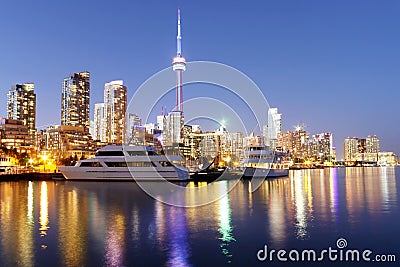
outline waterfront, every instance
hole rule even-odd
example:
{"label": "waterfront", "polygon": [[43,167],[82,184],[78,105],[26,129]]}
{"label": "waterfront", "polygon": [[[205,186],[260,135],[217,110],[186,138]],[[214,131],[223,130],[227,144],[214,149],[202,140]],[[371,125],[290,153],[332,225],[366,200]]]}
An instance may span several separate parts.
{"label": "waterfront", "polygon": [[[361,168],[338,168],[290,171],[290,177],[266,180],[257,191],[249,194],[249,181],[240,181],[232,191],[217,202],[196,208],[181,208],[165,205],[146,195],[135,183],[125,182],[20,181],[0,183],[0,266],[215,266],[231,266],[258,265],[279,266],[279,262],[258,262],[256,253],[266,245],[274,249],[308,248],[318,250],[335,247],[337,238],[346,238],[349,248],[370,249],[375,253],[394,254],[399,258],[398,247],[399,189],[400,167],[365,167]],[[208,185],[206,193],[225,189],[231,181],[220,181]],[[304,266],[304,263],[291,263],[295,266]],[[325,262],[319,265],[326,266],[330,262]],[[364,265],[374,266],[373,262]],[[332,262],[337,266],[341,262]],[[387,264],[393,267],[397,263]]]}

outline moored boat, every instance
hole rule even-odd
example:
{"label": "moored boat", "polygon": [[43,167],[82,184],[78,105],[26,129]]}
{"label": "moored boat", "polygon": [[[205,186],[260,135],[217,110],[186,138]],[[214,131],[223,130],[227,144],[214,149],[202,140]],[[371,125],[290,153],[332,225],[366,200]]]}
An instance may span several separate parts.
{"label": "moored boat", "polygon": [[184,181],[189,179],[189,174],[187,169],[182,165],[183,159],[179,156],[169,156],[157,154],[153,147],[143,146],[120,146],[110,145],[104,147],[97,151],[95,158],[80,160],[73,166],[59,166],[58,168],[63,175],[68,180],[157,180]]}
{"label": "moored boat", "polygon": [[244,169],[243,178],[262,177],[269,178],[278,177],[284,177],[289,175],[289,163],[284,160],[284,154],[280,152],[269,150],[266,146],[262,145],[253,145],[248,147],[245,151],[244,159],[242,165],[243,170]]}

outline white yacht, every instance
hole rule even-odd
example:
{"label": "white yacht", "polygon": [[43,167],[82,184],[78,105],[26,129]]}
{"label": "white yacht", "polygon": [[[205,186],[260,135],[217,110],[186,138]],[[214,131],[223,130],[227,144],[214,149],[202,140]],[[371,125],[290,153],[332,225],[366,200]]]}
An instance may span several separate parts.
{"label": "white yacht", "polygon": [[75,180],[165,180],[172,180],[181,181],[189,179],[189,174],[187,169],[182,166],[183,160],[181,156],[168,156],[157,154],[153,147],[141,146],[120,146],[110,145],[104,147],[97,151],[96,156],[90,159],[80,160],[73,166],[59,166],[58,168],[66,179]]}
{"label": "white yacht", "polygon": [[244,159],[242,165],[244,172],[243,177],[281,177],[288,176],[289,172],[289,163],[285,162],[284,158],[282,153],[272,151],[268,149],[263,145],[254,145],[249,147],[245,150]]}

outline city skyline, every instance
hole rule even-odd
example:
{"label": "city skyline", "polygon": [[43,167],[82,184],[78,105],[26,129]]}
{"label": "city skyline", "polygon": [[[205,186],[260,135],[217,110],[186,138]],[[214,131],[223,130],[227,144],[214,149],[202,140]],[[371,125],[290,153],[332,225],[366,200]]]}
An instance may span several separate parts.
{"label": "city skyline", "polygon": [[[142,5],[152,11],[147,20],[141,20],[144,15],[139,12],[140,7],[124,3],[117,5],[102,3],[94,11],[84,2],[82,6],[94,20],[89,34],[91,38],[83,39],[82,44],[60,43],[58,34],[51,31],[52,27],[69,28],[71,23],[55,17],[55,27],[48,24],[53,15],[32,19],[32,26],[48,25],[40,31],[28,25],[23,22],[14,22],[12,26],[6,16],[0,19],[3,23],[16,31],[3,31],[6,42],[0,45],[0,49],[4,54],[3,64],[0,64],[0,72],[4,74],[0,80],[1,95],[5,96],[11,84],[33,82],[37,96],[37,127],[59,123],[59,102],[62,79],[69,73],[88,70],[91,74],[91,119],[93,119],[94,104],[101,101],[104,83],[110,80],[123,79],[128,87],[128,103],[134,91],[141,83],[156,71],[169,66],[175,46],[176,26],[176,8],[179,4],[184,11],[185,53],[188,60],[205,60],[220,61],[240,69],[256,82],[266,96],[271,106],[278,107],[283,116],[282,130],[291,130],[299,121],[308,124],[307,131],[313,133],[331,131],[334,135],[335,145],[340,152],[344,138],[351,136],[378,135],[383,149],[399,153],[398,126],[393,124],[396,120],[396,92],[394,88],[400,83],[395,74],[395,63],[400,54],[397,50],[399,39],[390,34],[396,23],[395,11],[400,6],[395,2],[387,2],[383,5],[364,1],[362,5],[335,3],[292,5],[272,3],[253,5],[242,4],[224,10],[221,3],[213,4],[214,9],[210,10],[206,4],[161,3],[156,9]],[[64,4],[52,4],[45,7],[39,3],[34,6],[13,4],[7,4],[4,10],[19,10],[24,14],[32,9],[43,8],[49,10],[62,8]],[[115,32],[127,38],[125,43],[119,46],[103,44],[92,40]],[[108,8],[122,12],[113,24],[93,24],[98,21],[100,12]],[[12,47],[7,40],[13,40],[14,34],[25,34],[34,41],[31,46],[16,44]],[[5,97],[0,100],[0,117],[6,117]],[[50,46],[39,47],[42,41],[39,37],[50,42]],[[137,18],[127,19],[129,11],[136,12]],[[312,23],[317,20],[323,22],[321,27]],[[337,15],[343,16],[343,21],[336,20]],[[43,56],[41,63],[37,63],[39,55]],[[184,97],[191,94],[184,89]],[[117,57],[118,66],[112,63]],[[244,40],[240,40],[239,35],[245,36]],[[127,22],[134,22],[131,28]],[[54,59],[59,61],[53,67]],[[349,23],[354,28],[347,29]],[[105,60],[105,64],[100,64],[100,60]],[[235,16],[243,19],[236,21]],[[376,18],[372,24],[370,18]],[[18,51],[20,57],[14,57]],[[151,20],[151,25],[144,23]],[[71,50],[66,49],[70,45]]]}

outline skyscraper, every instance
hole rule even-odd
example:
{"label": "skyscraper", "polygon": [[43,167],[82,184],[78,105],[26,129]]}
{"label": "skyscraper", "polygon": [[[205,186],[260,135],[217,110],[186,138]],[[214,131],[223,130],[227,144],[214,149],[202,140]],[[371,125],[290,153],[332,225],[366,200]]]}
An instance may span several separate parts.
{"label": "skyscraper", "polygon": [[380,142],[377,136],[375,135],[371,136],[368,136],[366,139],[366,152],[369,153],[379,153],[380,151]]}
{"label": "skyscraper", "polygon": [[278,114],[278,108],[270,108],[268,111],[268,122],[267,127],[263,127],[264,141],[266,145],[272,147],[270,148],[275,150],[278,137],[278,136],[282,131],[282,114]]}
{"label": "skyscraper", "polygon": [[231,139],[231,154],[232,162],[234,167],[238,167],[242,161],[244,157],[244,137],[242,133],[240,132],[232,132],[234,133],[230,133]]}
{"label": "skyscraper", "polygon": [[105,142],[105,107],[104,103],[96,103],[94,107],[94,124],[93,139],[95,140],[99,140],[103,142]]}
{"label": "skyscraper", "polygon": [[138,136],[136,132],[138,130],[143,130],[139,127],[142,126],[142,121],[140,117],[137,114],[129,113],[126,115],[128,116],[127,121],[126,127],[127,127],[126,133],[127,137],[127,143],[130,144],[134,144],[133,142],[133,138],[134,136]]}
{"label": "skyscraper", "polygon": [[333,140],[332,133],[327,132],[329,133],[325,133],[317,134],[313,135],[310,144],[310,156],[322,163],[322,162],[327,161],[332,161],[333,149]]}
{"label": "skyscraper", "polygon": [[61,115],[61,125],[72,126],[78,126],[83,127],[84,131],[89,132],[90,122],[90,72],[81,72],[79,73],[74,73],[63,79],[62,92]]}
{"label": "skyscraper", "polygon": [[105,84],[104,91],[104,105],[105,123],[106,129],[105,133],[106,137],[106,142],[114,144],[121,144],[125,143],[125,132],[126,126],[125,119],[125,115],[127,107],[127,87],[123,85],[123,80],[116,80]]}
{"label": "skyscraper", "polygon": [[35,139],[36,123],[36,95],[34,91],[34,83],[26,83],[24,84],[19,84],[13,85],[8,93],[7,114],[9,119],[19,120],[23,121],[24,125],[28,126],[29,134],[31,138],[31,143],[32,145]]}
{"label": "skyscraper", "polygon": [[366,138],[355,138],[357,137],[350,138],[346,138],[344,142],[344,157],[345,161],[356,162],[354,161],[362,162],[362,164],[366,163],[377,162],[378,160],[378,154],[380,151],[380,143],[378,138],[374,135],[375,136],[369,136]]}
{"label": "skyscraper", "polygon": [[159,130],[163,131],[166,124],[166,115],[162,114],[160,115],[158,115],[156,119],[157,121],[157,125]]}
{"label": "skyscraper", "polygon": [[349,137],[344,140],[344,160],[347,161],[354,161],[355,159],[355,157],[358,152],[358,138],[352,137],[354,138]]}
{"label": "skyscraper", "polygon": [[168,115],[166,119],[166,129],[164,129],[164,133],[165,133],[164,137],[167,145],[172,145],[180,143],[181,141],[184,123],[182,113],[178,111],[173,111],[168,114]]}
{"label": "skyscraper", "polygon": [[293,151],[291,151],[294,157],[301,160],[305,160],[309,155],[310,146],[309,133],[304,130],[303,128],[299,127],[298,126],[293,134]]}
{"label": "skyscraper", "polygon": [[278,137],[278,145],[281,151],[286,152],[294,152],[295,145],[294,136],[294,132],[290,131],[285,131],[287,132],[281,133]]}

